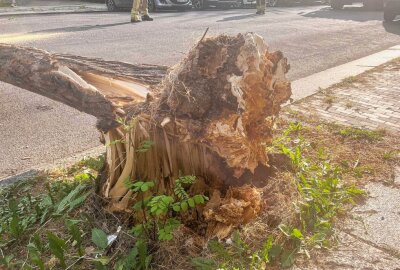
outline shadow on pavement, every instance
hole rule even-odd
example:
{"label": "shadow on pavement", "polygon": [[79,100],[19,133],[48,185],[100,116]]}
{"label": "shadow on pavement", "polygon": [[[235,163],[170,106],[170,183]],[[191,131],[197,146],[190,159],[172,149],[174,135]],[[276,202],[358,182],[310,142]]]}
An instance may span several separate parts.
{"label": "shadow on pavement", "polygon": [[346,7],[342,10],[335,10],[330,7],[326,7],[316,11],[310,12],[305,14],[301,14],[301,16],[313,18],[323,18],[341,20],[350,20],[354,21],[363,22],[377,20],[383,20],[383,12],[375,11],[368,11],[363,7],[356,7],[352,6],[350,7]]}
{"label": "shadow on pavement", "polygon": [[237,20],[241,20],[255,17],[259,17],[260,15],[255,14],[255,11],[254,13],[241,15],[235,16],[225,17],[221,20],[216,21],[218,22],[233,21]]}
{"label": "shadow on pavement", "polygon": [[130,24],[130,21],[128,21],[129,18],[128,17],[127,22],[108,24],[101,25],[101,24],[92,25],[88,25],[72,27],[66,27],[50,29],[42,30],[38,31],[30,32],[31,34],[35,33],[44,33],[63,32],[73,32],[86,31],[94,29],[101,29],[116,26],[128,24]]}
{"label": "shadow on pavement", "polygon": [[400,35],[400,20],[396,20],[398,21],[390,22],[383,22],[383,26],[386,31],[390,33]]}

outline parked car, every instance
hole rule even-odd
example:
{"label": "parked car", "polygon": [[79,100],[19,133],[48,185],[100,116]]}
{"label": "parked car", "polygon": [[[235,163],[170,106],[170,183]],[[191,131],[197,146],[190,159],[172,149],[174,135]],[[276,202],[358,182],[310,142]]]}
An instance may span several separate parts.
{"label": "parked car", "polygon": [[382,10],[384,6],[384,0],[330,0],[330,4],[333,9],[342,9],[344,5],[352,5],[353,3],[362,2],[365,8],[369,10]]}
{"label": "parked car", "polygon": [[400,0],[389,0],[385,3],[384,10],[384,19],[386,22],[390,22],[394,20],[396,17],[396,16],[400,15]]}
{"label": "parked car", "polygon": [[[191,0],[148,0],[148,8],[150,12],[152,12],[163,9],[180,10],[188,10],[192,8],[192,4]],[[105,0],[105,1],[108,11],[112,12],[115,11],[123,9],[130,9],[132,8],[133,0]]]}
{"label": "parked car", "polygon": [[211,6],[220,8],[224,8],[237,7],[241,5],[241,0],[192,0],[192,4],[194,9],[198,10],[202,10],[207,8]]}

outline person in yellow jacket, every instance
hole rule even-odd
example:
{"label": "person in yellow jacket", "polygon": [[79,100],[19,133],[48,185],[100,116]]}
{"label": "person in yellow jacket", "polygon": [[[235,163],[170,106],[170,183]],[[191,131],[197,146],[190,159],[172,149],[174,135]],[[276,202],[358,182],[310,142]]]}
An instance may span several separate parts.
{"label": "person in yellow jacket", "polygon": [[131,22],[136,23],[134,22],[147,21],[153,21],[153,18],[150,17],[148,11],[148,0],[133,0],[133,4],[131,12]]}
{"label": "person in yellow jacket", "polygon": [[257,10],[256,14],[263,15],[261,14],[265,14],[266,4],[266,0],[256,0],[256,4]]}

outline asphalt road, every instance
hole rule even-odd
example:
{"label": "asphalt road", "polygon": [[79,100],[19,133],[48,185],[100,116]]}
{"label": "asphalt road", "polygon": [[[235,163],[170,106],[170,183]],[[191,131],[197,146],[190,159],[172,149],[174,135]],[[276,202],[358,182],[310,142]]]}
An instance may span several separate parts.
{"label": "asphalt road", "polygon": [[[130,24],[128,12],[29,16],[8,18],[0,16],[0,42],[12,43],[36,47],[56,52],[103,58],[109,60],[169,65],[178,62],[209,26],[208,35],[224,34],[236,34],[242,32],[256,32],[264,37],[272,50],[279,49],[288,57],[291,67],[289,78],[293,80],[327,69],[400,44],[400,22],[388,25],[381,22],[382,12],[365,12],[359,7],[349,7],[342,11],[334,11],[325,6],[270,8],[265,16],[256,16],[253,9],[233,10],[217,10],[182,12],[166,12],[153,14],[155,21]],[[60,104],[0,82],[0,178],[23,171],[36,164],[49,163],[72,154],[80,152],[98,145],[98,134],[94,127],[95,119]]]}

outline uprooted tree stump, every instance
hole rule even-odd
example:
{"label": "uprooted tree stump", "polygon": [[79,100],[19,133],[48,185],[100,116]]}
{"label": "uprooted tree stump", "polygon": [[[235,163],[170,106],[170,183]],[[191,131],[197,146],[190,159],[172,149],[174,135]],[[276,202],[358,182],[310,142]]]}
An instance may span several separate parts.
{"label": "uprooted tree stump", "polygon": [[[285,77],[289,67],[281,52],[269,52],[264,40],[256,34],[248,33],[233,37],[224,35],[201,40],[182,61],[168,70],[163,66],[137,65],[64,55],[51,54],[41,50],[0,44],[0,80],[64,103],[79,110],[95,116],[98,120],[97,128],[102,132],[107,147],[105,172],[100,194],[109,201],[107,208],[112,211],[128,211],[135,201],[135,194],[125,186],[126,180],[134,181],[138,179],[155,181],[157,194],[172,194],[176,178],[183,175],[194,175],[198,179],[189,192],[207,195],[210,199],[205,205],[197,209],[200,218],[208,224],[207,236],[225,237],[236,225],[247,222],[256,216],[262,206],[260,193],[248,184],[256,171],[269,165],[265,147],[271,144],[274,121],[279,112],[281,104],[287,101],[291,94],[290,84]],[[145,141],[154,143],[147,151],[138,151]]]}

